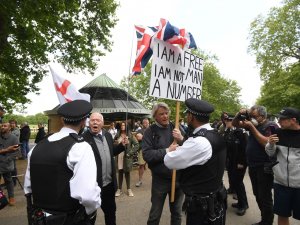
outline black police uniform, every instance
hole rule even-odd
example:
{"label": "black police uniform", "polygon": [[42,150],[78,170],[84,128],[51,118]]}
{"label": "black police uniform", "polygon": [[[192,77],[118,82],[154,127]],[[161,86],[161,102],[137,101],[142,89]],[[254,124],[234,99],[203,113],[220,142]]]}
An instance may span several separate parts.
{"label": "black police uniform", "polygon": [[[186,196],[185,205],[187,216],[187,225],[197,225],[208,224],[221,225],[225,224],[226,204],[226,190],[223,185],[222,180],[225,167],[226,155],[226,147],[223,139],[217,131],[202,128],[196,133],[190,134],[188,138],[196,138],[200,136],[205,137],[210,143],[212,147],[212,156],[207,162],[202,165],[193,165],[180,171],[181,174],[179,182],[182,189]],[[186,100],[185,103],[187,107],[187,112],[192,113],[195,117],[209,118],[209,114],[214,111],[214,107],[207,102],[192,98]]]}
{"label": "black police uniform", "polygon": [[[28,209],[28,216],[29,224],[40,225],[88,225],[94,222],[86,213],[86,208],[80,203],[78,199],[71,197],[70,189],[70,181],[74,175],[73,170],[71,170],[67,163],[67,158],[71,149],[80,147],[86,149],[85,153],[77,152],[75,154],[84,154],[88,159],[90,164],[94,158],[91,147],[88,144],[80,143],[85,141],[75,133],[70,133],[65,130],[61,133],[64,128],[58,133],[65,137],[51,141],[47,137],[37,144],[31,153],[30,158],[30,170],[27,169],[25,187],[27,182],[33,194],[27,193]],[[58,110],[58,114],[62,115],[66,124],[77,124],[88,116],[92,109],[92,105],[84,100],[76,100],[61,106]],[[90,182],[83,191],[92,191],[94,194],[100,192],[100,188],[96,185],[96,172],[94,181],[92,176]],[[93,197],[83,200],[87,204],[91,204],[93,210],[100,206],[100,193],[99,198]],[[94,163],[95,171],[96,171],[96,163]],[[52,215],[47,216],[46,212]],[[30,180],[26,179],[30,176]],[[31,194],[32,196],[32,203],[31,200]],[[75,167],[76,165],[71,164]]]}

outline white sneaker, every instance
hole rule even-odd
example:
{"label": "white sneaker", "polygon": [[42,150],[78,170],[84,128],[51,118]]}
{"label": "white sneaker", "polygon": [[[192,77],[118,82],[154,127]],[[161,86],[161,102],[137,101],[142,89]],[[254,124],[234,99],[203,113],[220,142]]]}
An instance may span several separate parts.
{"label": "white sneaker", "polygon": [[131,189],[128,189],[128,196],[130,197],[134,197],[134,195]]}
{"label": "white sneaker", "polygon": [[118,188],[115,194],[115,197],[119,197],[122,193],[123,192],[119,189]]}
{"label": "white sneaker", "polygon": [[142,185],[142,181],[138,181],[135,185],[136,187],[140,187]]}

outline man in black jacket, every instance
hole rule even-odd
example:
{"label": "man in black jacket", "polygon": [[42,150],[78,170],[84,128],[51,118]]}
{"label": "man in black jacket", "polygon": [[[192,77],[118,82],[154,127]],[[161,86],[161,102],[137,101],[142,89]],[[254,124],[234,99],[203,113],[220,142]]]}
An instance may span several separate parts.
{"label": "man in black jacket", "polygon": [[106,225],[116,225],[116,213],[115,192],[117,189],[117,184],[115,166],[114,159],[113,157],[125,150],[124,146],[128,143],[128,139],[124,139],[119,145],[113,145],[112,135],[108,132],[102,129],[104,123],[103,116],[99,113],[96,112],[91,114],[89,122],[89,130],[83,134],[85,141],[89,143],[92,147],[95,156],[97,167],[97,180],[98,184],[101,188],[101,198],[102,202],[101,207],[104,213]]}
{"label": "man in black jacket", "polygon": [[20,134],[20,139],[21,147],[22,159],[26,159],[29,151],[29,141],[31,133],[30,129],[27,122],[25,122],[21,125]]}
{"label": "man in black jacket", "polygon": [[[163,160],[174,140],[176,140],[179,144],[183,142],[183,137],[178,129],[174,129],[174,125],[169,120],[170,109],[166,103],[158,103],[153,106],[152,112],[152,116],[155,120],[155,124],[151,125],[144,133],[142,143],[142,149],[144,160],[147,162],[152,174],[151,201],[152,204],[147,223],[147,225],[159,225],[161,215],[165,201],[166,196],[171,194],[172,171],[165,166]],[[181,225],[181,215],[183,199],[183,193],[179,186],[178,181],[176,184],[174,202],[169,202],[169,204],[171,215],[171,225]]]}
{"label": "man in black jacket", "polygon": [[46,135],[43,124],[42,123],[38,123],[38,131],[36,135],[35,142],[36,144],[42,140],[45,136]]}

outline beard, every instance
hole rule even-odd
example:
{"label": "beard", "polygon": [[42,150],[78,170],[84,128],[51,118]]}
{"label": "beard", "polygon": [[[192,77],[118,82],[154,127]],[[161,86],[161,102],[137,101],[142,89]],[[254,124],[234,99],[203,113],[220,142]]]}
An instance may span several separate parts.
{"label": "beard", "polygon": [[194,129],[192,125],[190,124],[188,124],[187,133],[188,137],[192,136],[193,134]]}

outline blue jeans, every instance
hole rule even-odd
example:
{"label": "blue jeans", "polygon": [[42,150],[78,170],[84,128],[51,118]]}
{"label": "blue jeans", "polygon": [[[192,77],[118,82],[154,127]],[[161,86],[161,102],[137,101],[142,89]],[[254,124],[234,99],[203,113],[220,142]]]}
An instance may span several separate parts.
{"label": "blue jeans", "polygon": [[27,158],[27,155],[29,151],[29,141],[27,140],[23,140],[21,143],[21,153],[23,158]]}
{"label": "blue jeans", "polygon": [[159,225],[160,220],[166,196],[169,195],[169,206],[171,214],[171,225],[181,225],[182,204],[183,204],[184,195],[182,191],[179,187],[178,184],[176,185],[174,202],[172,203],[170,202],[171,192],[171,180],[168,180],[160,178],[154,175],[153,174],[152,181],[151,198],[151,202],[152,204],[147,223],[147,225]]}

